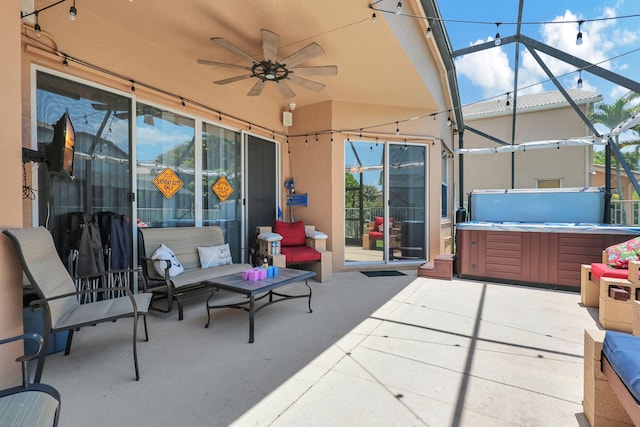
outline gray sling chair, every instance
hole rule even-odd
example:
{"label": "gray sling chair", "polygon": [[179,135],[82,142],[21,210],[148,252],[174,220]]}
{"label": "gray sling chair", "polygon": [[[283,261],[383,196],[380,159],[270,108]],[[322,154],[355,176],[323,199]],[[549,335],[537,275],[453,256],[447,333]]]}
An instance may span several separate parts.
{"label": "gray sling chair", "polygon": [[[51,334],[62,331],[68,331],[65,355],[69,354],[74,330],[78,328],[129,317],[133,317],[133,352],[136,380],[140,379],[137,356],[137,320],[140,315],[144,320],[145,340],[148,341],[148,334],[146,316],[151,299],[151,293],[133,294],[128,286],[120,286],[135,277],[137,270],[118,270],[81,278],[78,289],[58,255],[51,234],[44,227],[35,228],[6,229],[2,232],[15,243],[16,251],[24,271],[40,299],[30,304],[42,307],[44,326],[43,330],[44,348],[47,348]],[[122,296],[80,304],[79,300],[88,294],[112,295],[118,291]],[[42,351],[39,357],[34,382],[40,382],[47,351]],[[114,287],[95,287],[96,283],[107,283],[107,275]],[[143,287],[146,292],[146,285],[143,281]]]}
{"label": "gray sling chair", "polygon": [[5,426],[54,427],[58,425],[60,409],[60,396],[58,391],[51,386],[44,384],[34,384],[29,381],[28,361],[36,357],[40,353],[46,351],[43,347],[44,340],[39,334],[29,333],[0,340],[0,345],[7,344],[15,341],[24,340],[26,345],[27,340],[35,341],[38,349],[32,354],[25,354],[16,359],[22,366],[22,385],[0,390],[0,425]]}

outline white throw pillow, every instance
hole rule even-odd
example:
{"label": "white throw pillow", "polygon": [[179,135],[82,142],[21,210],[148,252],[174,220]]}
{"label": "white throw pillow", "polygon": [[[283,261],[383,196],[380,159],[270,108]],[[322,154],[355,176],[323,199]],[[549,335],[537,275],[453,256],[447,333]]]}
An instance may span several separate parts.
{"label": "white throw pillow", "polygon": [[155,260],[161,260],[163,261],[154,261],[154,266],[159,275],[164,277],[165,273],[166,263],[164,260],[171,260],[171,266],[169,270],[169,276],[174,277],[184,272],[184,269],[171,249],[163,244],[154,252],[151,258]]}
{"label": "white throw pillow", "polygon": [[200,260],[201,268],[205,268],[216,267],[218,266],[232,264],[232,259],[228,243],[223,245],[208,247],[198,247],[198,252]]}

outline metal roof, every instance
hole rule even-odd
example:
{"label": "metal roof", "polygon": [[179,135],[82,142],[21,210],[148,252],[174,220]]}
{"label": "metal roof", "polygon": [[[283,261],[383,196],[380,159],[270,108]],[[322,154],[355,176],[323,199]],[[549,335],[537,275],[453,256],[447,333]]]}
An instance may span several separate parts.
{"label": "metal roof", "polygon": [[[568,102],[560,91],[551,91],[540,93],[523,95],[519,95],[517,99],[517,111],[522,113],[527,112],[552,109],[569,106]],[[463,115],[465,119],[470,120],[511,114],[512,110],[513,100],[510,100],[511,106],[507,106],[507,96],[502,98],[470,104],[462,107]],[[576,89],[567,89],[567,92],[577,105],[599,102],[603,100],[602,94]]]}

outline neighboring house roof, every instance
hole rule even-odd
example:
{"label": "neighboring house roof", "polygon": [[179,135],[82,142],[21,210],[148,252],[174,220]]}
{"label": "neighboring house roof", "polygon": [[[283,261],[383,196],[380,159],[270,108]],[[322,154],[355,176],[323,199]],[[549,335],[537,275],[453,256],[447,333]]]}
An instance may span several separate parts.
{"label": "neighboring house roof", "polygon": [[[548,110],[568,106],[569,104],[560,91],[552,91],[540,93],[523,95],[519,95],[517,99],[517,111],[520,113],[544,110]],[[474,120],[482,118],[492,117],[512,114],[513,99],[510,99],[511,106],[506,106],[507,98],[506,96],[499,99],[495,99],[488,101],[475,103],[466,105],[462,109],[465,120]],[[568,89],[567,92],[577,105],[599,102],[603,100],[602,95],[597,93],[585,91],[577,89]]]}

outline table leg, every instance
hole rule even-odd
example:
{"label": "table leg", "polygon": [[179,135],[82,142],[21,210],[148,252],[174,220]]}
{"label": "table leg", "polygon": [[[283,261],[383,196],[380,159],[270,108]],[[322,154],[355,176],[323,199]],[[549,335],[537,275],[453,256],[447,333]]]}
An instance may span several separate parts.
{"label": "table leg", "polygon": [[213,297],[214,291],[213,286],[211,289],[211,293],[206,302],[207,314],[207,324],[206,322],[205,328],[208,328],[210,323],[210,313],[209,302],[212,297]]}
{"label": "table leg", "polygon": [[255,299],[254,295],[250,296],[249,318],[250,326],[249,324],[250,330],[249,343],[253,343],[254,341],[254,321],[255,303]]}

